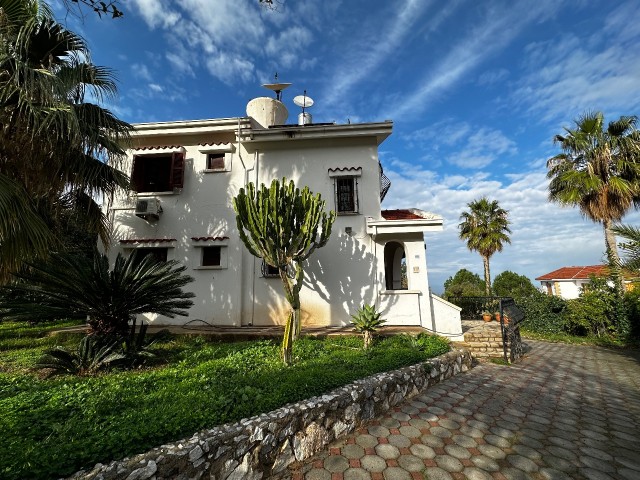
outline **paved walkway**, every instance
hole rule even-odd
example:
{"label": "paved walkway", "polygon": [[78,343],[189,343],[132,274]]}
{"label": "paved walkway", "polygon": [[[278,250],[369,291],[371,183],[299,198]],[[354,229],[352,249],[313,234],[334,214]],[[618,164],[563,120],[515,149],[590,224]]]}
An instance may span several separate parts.
{"label": "paved walkway", "polygon": [[532,349],[519,365],[507,366],[483,364],[427,390],[346,438],[332,444],[328,450],[291,469],[290,479],[299,479],[462,479],[640,479],[640,352],[615,351],[599,348],[526,341]]}

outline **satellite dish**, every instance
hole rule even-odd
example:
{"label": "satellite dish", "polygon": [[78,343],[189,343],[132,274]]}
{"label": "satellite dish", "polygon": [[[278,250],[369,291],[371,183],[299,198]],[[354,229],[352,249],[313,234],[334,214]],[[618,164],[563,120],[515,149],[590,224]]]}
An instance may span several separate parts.
{"label": "satellite dish", "polygon": [[291,83],[271,83],[269,84],[264,84],[262,85],[263,87],[273,91],[276,93],[276,98],[277,100],[281,100],[281,92],[285,89],[292,85]]}
{"label": "satellite dish", "polygon": [[314,103],[313,99],[305,95],[299,95],[295,97],[294,96],[293,102],[298,106],[304,108],[302,109],[311,107]]}

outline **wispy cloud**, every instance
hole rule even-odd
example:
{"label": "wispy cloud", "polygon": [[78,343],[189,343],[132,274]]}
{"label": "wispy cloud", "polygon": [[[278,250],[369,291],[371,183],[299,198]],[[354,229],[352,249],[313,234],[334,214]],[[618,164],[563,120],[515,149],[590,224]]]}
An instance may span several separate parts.
{"label": "wispy cloud", "polygon": [[510,97],[513,103],[545,121],[566,122],[586,110],[599,109],[613,114],[634,113],[640,106],[640,96],[628,94],[636,89],[640,75],[640,51],[637,47],[640,37],[640,12],[635,2],[625,2],[603,19],[597,32],[584,33],[578,30],[566,34],[560,39],[531,43],[526,47],[525,74]]}
{"label": "wispy cloud", "polygon": [[477,24],[461,41],[454,45],[435,67],[429,69],[429,73],[416,82],[418,86],[411,94],[405,95],[391,108],[385,108],[382,118],[397,118],[410,113],[414,115],[421,113],[433,102],[438,100],[446,91],[450,89],[487,58],[506,46],[530,24],[551,14],[559,8],[558,2],[544,0],[533,3],[521,2],[510,8],[501,8],[493,5],[484,16],[484,21]]}
{"label": "wispy cloud", "polygon": [[336,65],[334,77],[329,83],[330,87],[323,95],[327,105],[332,105],[339,99],[344,99],[353,87],[366,78],[390,56],[395,54],[406,36],[411,33],[416,23],[421,20],[421,13],[430,5],[431,1],[415,0],[406,0],[401,6],[395,5],[391,11],[397,12],[383,32],[376,30],[367,30],[359,32],[362,36],[343,49],[349,53],[342,65]]}
{"label": "wispy cloud", "polygon": [[472,125],[467,122],[455,122],[451,120],[445,120],[404,135],[403,136],[411,147],[427,150],[437,154],[439,158],[453,165],[464,168],[475,169],[485,168],[502,156],[511,156],[517,153],[517,147],[515,142],[507,137],[504,133],[497,129],[484,126]]}

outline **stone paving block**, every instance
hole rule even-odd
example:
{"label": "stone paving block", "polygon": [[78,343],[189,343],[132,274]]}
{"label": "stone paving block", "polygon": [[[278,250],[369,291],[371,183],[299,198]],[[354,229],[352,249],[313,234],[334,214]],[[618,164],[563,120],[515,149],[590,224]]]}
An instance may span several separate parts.
{"label": "stone paving block", "polygon": [[478,445],[478,450],[484,455],[495,460],[505,459],[506,455],[502,449],[496,446],[492,445]]}
{"label": "stone paving block", "polygon": [[430,435],[424,435],[420,437],[421,442],[425,445],[434,448],[440,448],[444,447],[444,441],[439,437],[434,436],[429,434]]}
{"label": "stone paving block", "polygon": [[[513,445],[512,449],[519,454],[532,460],[538,460],[542,458],[541,453],[537,450],[528,446],[520,444],[516,444],[518,445]],[[541,446],[543,444],[538,444]],[[521,442],[521,438],[519,441]]]}
{"label": "stone paving block", "polygon": [[463,470],[462,474],[469,480],[491,480],[494,478],[490,474],[478,468],[474,467],[468,467]]}
{"label": "stone paving block", "polygon": [[413,444],[409,449],[412,454],[413,455],[421,459],[433,459],[436,455],[434,451],[431,447],[421,444]]}
{"label": "stone paving block", "polygon": [[401,468],[397,467],[390,467],[384,470],[383,475],[385,480],[412,480],[411,474],[407,471]]}
{"label": "stone paving block", "polygon": [[344,480],[370,480],[371,478],[370,474],[365,470],[361,468],[351,468],[344,472]]}
{"label": "stone paving block", "polygon": [[425,476],[429,480],[452,480],[453,478],[449,472],[438,467],[427,467],[424,471]]}
{"label": "stone paving block", "polygon": [[400,421],[395,418],[391,417],[386,417],[380,420],[380,425],[389,429],[392,428],[399,428],[400,426]]}
{"label": "stone paving block", "polygon": [[583,477],[589,480],[613,480],[616,478],[607,473],[597,470],[590,468],[580,468],[578,471]]}
{"label": "stone paving block", "polygon": [[366,434],[360,434],[355,437],[356,443],[362,447],[365,448],[374,448],[378,443],[377,437],[372,436],[374,435]]}
{"label": "stone paving block", "polygon": [[409,438],[403,435],[390,435],[388,438],[390,444],[395,446],[399,448],[407,448],[411,446],[411,442]]}
{"label": "stone paving block", "polygon": [[487,442],[488,443],[497,447],[503,448],[507,448],[511,445],[510,441],[502,437],[495,435],[492,434],[484,436],[484,438]]}
{"label": "stone paving block", "polygon": [[473,448],[477,447],[477,443],[472,437],[464,435],[454,435],[451,437],[454,443],[462,447],[469,448]]}
{"label": "stone paving block", "polygon": [[500,467],[496,460],[486,456],[482,455],[478,455],[471,458],[472,463],[477,467],[485,471],[490,472],[497,472],[500,468]]}
{"label": "stone paving block", "polygon": [[438,420],[439,425],[444,428],[450,430],[456,430],[460,429],[461,425],[458,423],[454,421],[449,418],[442,418]]}
{"label": "stone paving block", "polygon": [[330,472],[324,469],[312,469],[305,475],[305,479],[308,480],[331,480],[332,476]]}
{"label": "stone paving block", "polygon": [[411,455],[401,455],[397,460],[399,467],[400,467],[410,472],[421,472],[424,468],[424,463],[422,459],[418,457]]}
{"label": "stone paving block", "polygon": [[345,445],[341,450],[342,455],[348,459],[358,459],[362,458],[365,454],[364,449],[362,446],[355,444]]}
{"label": "stone paving block", "polygon": [[345,471],[349,466],[349,461],[344,457],[340,455],[331,455],[324,460],[324,468],[328,471],[332,473],[341,473]]}
{"label": "stone paving block", "polygon": [[368,428],[368,433],[373,436],[376,437],[388,437],[390,434],[389,430],[385,427],[381,426],[372,426]]}
{"label": "stone paving block", "polygon": [[420,437],[421,433],[419,429],[414,426],[403,426],[399,428],[399,433],[405,437],[411,438]]}
{"label": "stone paving block", "polygon": [[451,473],[454,472],[461,472],[464,468],[463,464],[456,458],[449,455],[437,455],[434,459],[437,465],[444,470]]}
{"label": "stone paving block", "polygon": [[531,476],[527,473],[521,470],[514,468],[504,468],[500,470],[500,474],[507,480],[531,480]]}
{"label": "stone paving block", "polygon": [[398,448],[392,445],[388,444],[380,444],[375,447],[376,452],[381,458],[388,459],[397,459],[400,455]]}
{"label": "stone paving block", "polygon": [[540,473],[545,480],[571,480],[574,478],[564,472],[550,468],[544,468],[540,469]]}
{"label": "stone paving block", "polygon": [[379,456],[375,455],[366,455],[360,459],[362,469],[363,468],[369,472],[381,472],[388,467],[387,466],[385,459]]}
{"label": "stone paving block", "polygon": [[524,456],[515,454],[517,455],[508,455],[506,458],[509,463],[514,467],[518,469],[528,473],[537,471],[539,468],[535,462],[528,458]]}

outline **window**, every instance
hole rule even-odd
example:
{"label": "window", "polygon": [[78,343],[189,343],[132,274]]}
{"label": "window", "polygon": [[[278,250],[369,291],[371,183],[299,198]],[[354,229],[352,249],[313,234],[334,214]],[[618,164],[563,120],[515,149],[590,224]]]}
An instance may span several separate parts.
{"label": "window", "polygon": [[202,258],[201,265],[206,266],[213,267],[211,266],[220,267],[221,265],[221,246],[209,246],[207,247],[202,247]]}
{"label": "window", "polygon": [[132,251],[132,255],[134,255],[137,257],[136,261],[138,262],[147,256],[152,256],[158,261],[167,262],[168,248],[158,247],[144,247],[142,248],[137,248]]}
{"label": "window", "polygon": [[336,202],[336,209],[337,213],[358,213],[358,207],[357,182],[357,177],[337,177],[335,180]]}
{"label": "window", "polygon": [[279,271],[277,267],[274,267],[270,265],[263,260],[261,269],[262,271],[262,276],[268,278],[275,277],[279,277]]}
{"label": "window", "polygon": [[206,169],[210,170],[225,171],[225,153],[208,153],[207,156]]}
{"label": "window", "polygon": [[142,155],[134,156],[132,173],[131,178],[134,190],[139,193],[172,191],[176,188],[182,188],[184,181],[184,153],[180,152],[174,152],[169,154],[153,155]]}

